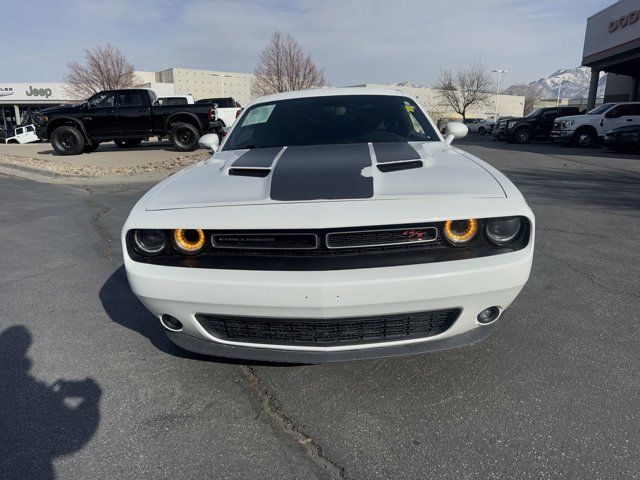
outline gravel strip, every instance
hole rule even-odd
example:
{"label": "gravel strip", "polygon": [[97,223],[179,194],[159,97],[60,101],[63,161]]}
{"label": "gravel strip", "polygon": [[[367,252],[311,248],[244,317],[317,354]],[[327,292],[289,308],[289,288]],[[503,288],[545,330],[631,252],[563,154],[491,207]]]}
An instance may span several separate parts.
{"label": "gravel strip", "polygon": [[0,154],[0,164],[5,164],[25,167],[53,172],[65,175],[90,176],[128,175],[140,173],[150,173],[167,171],[185,167],[196,163],[209,157],[211,153],[205,150],[191,152],[175,158],[159,162],[153,162],[130,167],[96,167],[92,166],[71,164],[60,160],[51,161],[31,158],[8,154]]}

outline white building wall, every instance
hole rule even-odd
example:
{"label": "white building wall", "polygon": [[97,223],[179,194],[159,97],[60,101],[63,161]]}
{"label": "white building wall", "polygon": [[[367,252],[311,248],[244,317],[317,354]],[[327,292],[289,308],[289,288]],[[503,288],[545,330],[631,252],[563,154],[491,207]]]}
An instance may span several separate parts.
{"label": "white building wall", "polygon": [[[451,109],[451,107],[445,104],[439,94],[437,89],[422,87],[411,87],[404,86],[400,87],[394,87],[407,95],[413,97],[427,110],[434,120],[445,119],[461,119],[462,117]],[[522,117],[524,110],[524,96],[502,95],[498,95],[498,116],[511,116]],[[496,94],[489,96],[486,102],[481,105],[471,107],[467,112],[467,118],[491,118],[495,116],[496,104]],[[374,84],[366,84],[367,87],[379,87],[390,88],[390,85]]]}
{"label": "white building wall", "polygon": [[156,73],[156,80],[160,82],[171,81],[175,84],[175,95],[182,95],[191,94],[197,100],[205,98],[218,97],[232,97],[238,101],[243,106],[248,104],[254,97],[251,93],[252,74],[202,70],[179,68],[174,68]]}

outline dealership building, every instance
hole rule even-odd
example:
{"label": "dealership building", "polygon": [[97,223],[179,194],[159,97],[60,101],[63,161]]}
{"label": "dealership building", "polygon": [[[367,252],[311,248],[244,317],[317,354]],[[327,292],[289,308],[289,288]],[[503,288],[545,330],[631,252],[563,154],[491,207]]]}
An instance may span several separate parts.
{"label": "dealership building", "polygon": [[608,72],[604,102],[627,101],[634,101],[640,98],[639,86],[640,76],[640,0],[621,0],[588,18],[585,36],[582,65],[591,67],[591,78],[587,105],[589,109],[595,107],[597,87],[600,72]]}
{"label": "dealership building", "polygon": [[66,90],[63,83],[0,83],[0,124],[6,130],[9,126],[18,125],[28,122],[31,114],[43,108],[49,107],[71,102],[72,100]]}

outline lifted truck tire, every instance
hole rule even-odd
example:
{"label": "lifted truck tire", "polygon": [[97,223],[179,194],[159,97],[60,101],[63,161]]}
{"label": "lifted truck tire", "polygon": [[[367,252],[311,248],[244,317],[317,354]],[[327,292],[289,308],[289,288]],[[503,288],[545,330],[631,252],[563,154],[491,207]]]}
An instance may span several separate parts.
{"label": "lifted truck tire", "polygon": [[132,148],[136,147],[140,145],[142,141],[141,137],[140,139],[130,139],[118,140],[114,140],[114,143],[120,148]]}
{"label": "lifted truck tire", "polygon": [[81,132],[73,126],[64,125],[56,128],[51,135],[51,143],[54,150],[61,155],[76,155],[83,152],[85,145],[85,140]]}
{"label": "lifted truck tire", "polygon": [[200,134],[197,128],[191,124],[183,122],[176,122],[173,126],[170,132],[169,137],[171,142],[178,151],[193,151],[198,145],[198,141],[200,137]]}

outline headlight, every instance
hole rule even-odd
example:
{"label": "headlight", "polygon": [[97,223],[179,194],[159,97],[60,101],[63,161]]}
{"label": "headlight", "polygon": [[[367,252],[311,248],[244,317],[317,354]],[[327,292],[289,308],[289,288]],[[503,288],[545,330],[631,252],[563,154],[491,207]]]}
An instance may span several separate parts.
{"label": "headlight", "polygon": [[567,121],[562,121],[561,124],[561,129],[568,129],[574,124],[574,120],[569,120]]}
{"label": "headlight", "polygon": [[143,229],[139,230],[135,230],[133,237],[135,247],[142,253],[148,255],[154,255],[159,253],[166,247],[166,236],[164,230],[152,229]]}
{"label": "headlight", "polygon": [[507,128],[510,129],[514,128],[517,123],[516,121],[509,121],[507,124]]}
{"label": "headlight", "polygon": [[490,219],[486,221],[486,234],[490,241],[497,245],[503,245],[512,241],[518,236],[522,227],[522,220],[518,217],[506,217],[502,218]]}
{"label": "headlight", "polygon": [[188,254],[194,254],[199,252],[203,248],[205,241],[205,236],[202,229],[176,229],[173,233],[173,242],[175,246],[180,252]]}
{"label": "headlight", "polygon": [[476,235],[478,228],[477,220],[473,219],[467,219],[465,220],[450,220],[445,222],[444,233],[445,238],[452,244],[456,246],[461,246],[470,242]]}

